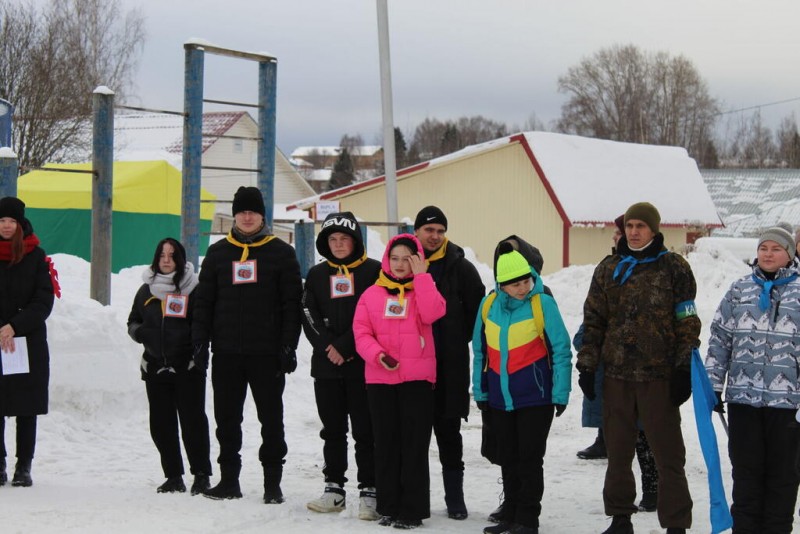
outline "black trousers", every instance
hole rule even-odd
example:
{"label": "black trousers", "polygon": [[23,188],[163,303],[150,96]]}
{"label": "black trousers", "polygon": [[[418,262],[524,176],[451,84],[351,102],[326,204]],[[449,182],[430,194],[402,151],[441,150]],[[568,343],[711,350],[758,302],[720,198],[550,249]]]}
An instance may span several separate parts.
{"label": "black trousers", "polygon": [[345,475],[348,465],[348,417],[352,428],[357,469],[358,488],[375,487],[375,473],[374,440],[366,387],[363,378],[316,379],[314,383],[315,396],[318,413],[323,426],[319,436],[324,440],[323,451],[325,481],[344,485],[348,480]]}
{"label": "black trousers", "polygon": [[367,389],[375,439],[377,510],[379,514],[405,520],[420,520],[430,517],[430,483],[428,453],[432,433],[434,401],[432,384],[426,381],[413,381],[394,385],[368,384]]}
{"label": "black trousers", "polygon": [[180,421],[180,431],[192,475],[202,474],[211,475],[209,428],[205,407],[206,378],[204,374],[193,372],[186,372],[170,377],[169,381],[151,377],[145,381],[149,407],[149,419],[151,436],[160,455],[162,468],[166,478],[183,475],[184,469],[180,447],[178,426]]}
{"label": "black trousers", "polygon": [[[16,416],[16,458],[23,460],[32,460],[34,456],[36,442],[37,424],[37,416]],[[5,445],[5,416],[0,416],[0,458],[4,458],[8,455]]]}
{"label": "black trousers", "polygon": [[463,445],[462,436],[460,432],[461,424],[461,418],[455,417],[441,417],[437,415],[434,419],[433,430],[436,440],[439,453],[439,458],[443,472],[452,471],[464,471],[463,452]]}
{"label": "black trousers", "polygon": [[554,408],[551,404],[517,409],[509,412],[490,408],[493,427],[496,433],[498,452],[503,475],[504,500],[507,510],[507,518],[514,522],[530,528],[538,528],[542,497],[544,492],[544,476],[543,463],[546,450],[546,443],[554,416]]}
{"label": "black trousers", "polygon": [[795,466],[798,443],[798,431],[795,420],[795,410],[774,408],[757,408],[740,404],[728,403],[729,425],[728,449],[732,467],[733,486],[731,511],[733,518],[733,533],[738,534],[776,534],[791,533],[799,482]]}
{"label": "black trousers", "polygon": [[238,476],[241,466],[241,457],[243,410],[249,384],[261,427],[262,444],[259,450],[259,459],[264,467],[279,467],[283,465],[287,450],[284,433],[282,397],[285,385],[285,376],[280,370],[279,358],[270,356],[255,356],[236,354],[214,354],[212,365],[212,384],[214,392],[214,411],[217,428],[216,433],[220,449],[218,460],[222,476]]}

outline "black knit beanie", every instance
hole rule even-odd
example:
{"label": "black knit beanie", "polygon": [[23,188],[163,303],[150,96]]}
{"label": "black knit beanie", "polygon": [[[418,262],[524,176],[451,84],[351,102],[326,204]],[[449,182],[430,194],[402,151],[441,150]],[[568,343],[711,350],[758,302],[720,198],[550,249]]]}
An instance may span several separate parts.
{"label": "black knit beanie", "polygon": [[444,226],[445,230],[447,230],[447,219],[441,209],[435,206],[426,206],[420,210],[416,217],[414,225],[414,231],[425,225],[430,224],[440,224]]}
{"label": "black knit beanie", "polygon": [[240,186],[234,196],[232,207],[232,216],[243,211],[251,211],[259,214],[265,216],[265,207],[262,195],[259,189],[255,187],[248,187]]}
{"label": "black knit beanie", "polygon": [[10,197],[4,197],[0,199],[0,218],[8,217],[15,219],[18,223],[22,223],[24,219],[24,210],[25,206],[24,202],[17,198],[8,196]]}

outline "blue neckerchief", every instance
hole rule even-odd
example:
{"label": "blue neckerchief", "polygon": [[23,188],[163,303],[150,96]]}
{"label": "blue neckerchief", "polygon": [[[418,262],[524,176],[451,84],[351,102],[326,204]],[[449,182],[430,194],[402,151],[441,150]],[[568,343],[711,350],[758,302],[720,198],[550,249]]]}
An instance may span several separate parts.
{"label": "blue neckerchief", "polygon": [[775,280],[764,280],[758,277],[754,273],[751,274],[752,280],[762,288],[759,298],[759,307],[763,312],[770,308],[771,291],[773,287],[785,285],[793,281],[798,277],[798,273],[794,273],[786,277]]}
{"label": "blue neckerchief", "polygon": [[632,273],[634,268],[636,265],[654,262],[667,253],[667,250],[662,250],[658,255],[640,260],[629,255],[623,256],[621,260],[616,267],[613,274],[612,279],[616,280],[619,276],[622,270],[624,264],[630,264],[618,284],[623,285]]}

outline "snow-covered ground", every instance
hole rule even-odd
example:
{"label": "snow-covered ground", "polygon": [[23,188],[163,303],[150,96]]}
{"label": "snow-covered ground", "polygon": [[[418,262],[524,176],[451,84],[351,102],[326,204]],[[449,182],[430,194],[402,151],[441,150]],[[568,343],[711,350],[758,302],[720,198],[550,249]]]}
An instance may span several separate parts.
{"label": "snow-covered ground", "polygon": [[[0,487],[0,522],[3,534],[68,532],[99,533],[185,532],[190,533],[337,532],[348,533],[381,531],[375,524],[356,519],[357,505],[339,514],[317,514],[307,510],[304,503],[318,496],[323,487],[320,430],[309,371],[310,345],[301,337],[298,371],[288,377],[285,395],[285,423],[289,450],[282,487],[288,501],[282,505],[263,505],[261,469],[257,459],[259,428],[251,399],[246,404],[241,482],[244,499],[221,502],[187,494],[157,494],[155,489],[163,480],[158,455],[149,435],[145,390],[138,371],[140,348],[127,337],[125,322],[144,267],[130,268],[112,276],[112,305],[104,307],[89,299],[89,264],[75,257],[57,254],[54,258],[64,292],[48,321],[51,356],[51,413],[40,418],[32,488]],[[574,453],[592,442],[595,430],[580,428],[581,395],[574,374],[573,392],[567,412],[553,423],[545,462],[546,485],[540,531],[549,534],[601,532],[607,525],[601,497],[605,461],[580,461]],[[476,409],[463,427],[466,466],[465,489],[470,518],[462,523],[446,518],[436,445],[431,446],[431,487],[432,517],[424,522],[423,532],[481,532],[487,514],[498,505],[499,469],[480,457],[480,418]],[[725,250],[694,252],[689,258],[698,283],[697,306],[704,325],[702,341],[708,340],[708,325],[719,300],[732,281],[749,269]],[[705,470],[695,430],[691,401],[682,407],[687,455],[687,475],[695,504],[693,532],[710,532]],[[577,330],[593,266],[572,266],[544,278],[556,297],[570,334]],[[633,520],[637,532],[661,532],[655,513],[638,513]],[[730,474],[724,433],[718,428],[726,487],[730,493]],[[14,419],[7,424],[6,443],[9,449],[9,470],[13,473]],[[212,462],[217,455],[209,382],[207,410],[212,428]],[[370,256],[379,257],[383,248],[370,233]],[[491,269],[478,265],[486,284],[491,285]],[[349,485],[351,504],[357,503],[355,484]]]}

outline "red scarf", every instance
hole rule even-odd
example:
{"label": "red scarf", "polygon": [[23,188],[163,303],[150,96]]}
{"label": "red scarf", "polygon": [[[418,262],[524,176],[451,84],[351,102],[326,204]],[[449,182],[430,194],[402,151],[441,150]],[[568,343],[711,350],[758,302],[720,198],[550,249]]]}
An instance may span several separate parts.
{"label": "red scarf", "polygon": [[[58,279],[58,274],[50,257],[46,256],[45,261],[47,262],[50,276],[53,287],[54,296],[61,298],[61,291]],[[35,234],[31,234],[23,238],[23,255],[27,255],[39,245],[40,241]],[[0,240],[0,261],[11,261],[11,240]]]}

